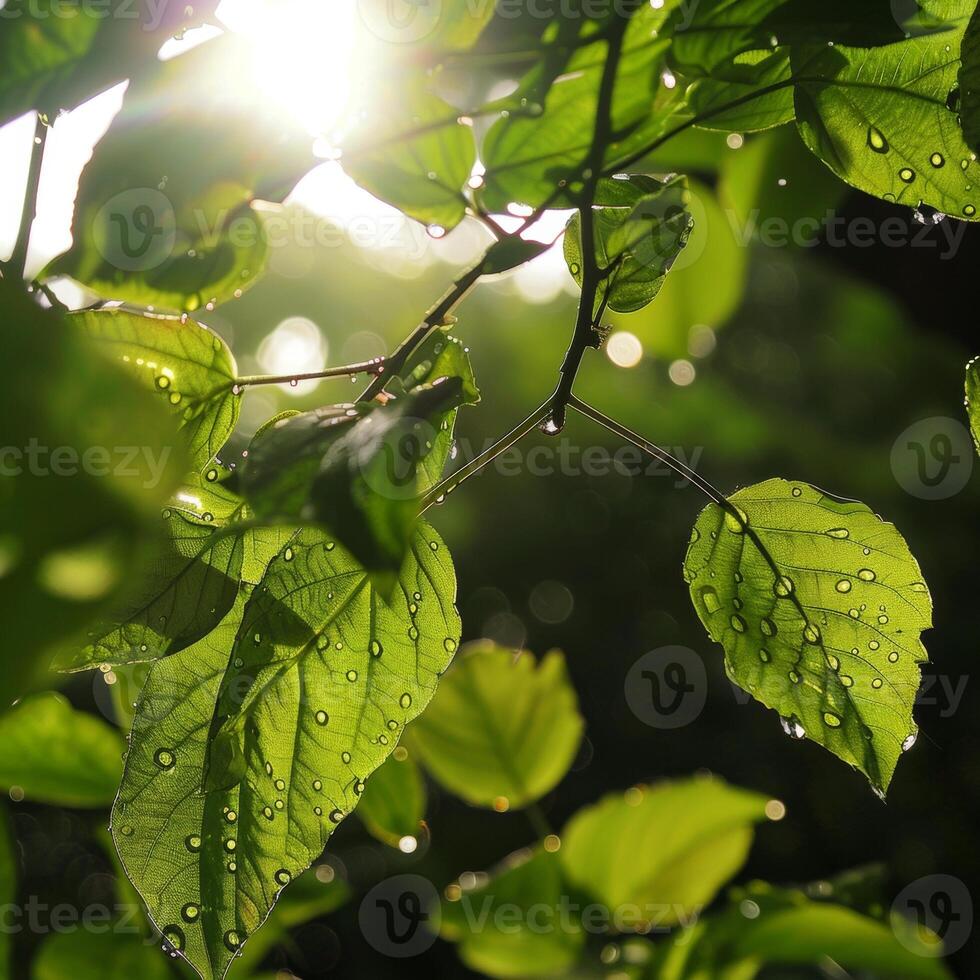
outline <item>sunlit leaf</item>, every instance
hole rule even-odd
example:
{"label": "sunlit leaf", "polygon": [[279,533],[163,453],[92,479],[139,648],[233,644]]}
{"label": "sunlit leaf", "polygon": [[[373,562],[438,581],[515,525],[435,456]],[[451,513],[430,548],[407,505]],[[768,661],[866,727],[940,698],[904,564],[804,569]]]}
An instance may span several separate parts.
{"label": "sunlit leaf", "polygon": [[663,915],[655,925],[689,924],[728,879],[737,872],[746,859],[753,837],[753,825],[764,819],[766,798],[713,778],[703,777],[636,788],[609,796],[577,813],[562,830],[560,856],[567,880],[609,908],[638,907],[639,918],[629,928],[638,930],[655,912]]}
{"label": "sunlit leaf", "polygon": [[972,219],[977,216],[976,166],[957,119],[960,44],[974,4],[966,0],[945,3],[923,0],[923,9],[948,17],[952,29],[938,33],[914,36],[899,43],[871,49],[820,46],[793,49],[792,68],[798,79],[795,95],[797,122],[806,144],[843,180],[866,192],[887,200],[914,206],[922,202],[946,214]]}
{"label": "sunlit leaf", "polygon": [[73,635],[121,593],[159,522],[159,508],[172,491],[185,464],[178,446],[178,435],[159,407],[51,311],[44,311],[13,285],[0,282],[0,331],[6,356],[18,366],[0,392],[0,415],[4,420],[4,476],[0,483],[0,590],[7,650],[0,686],[0,705],[23,693],[48,666],[50,645]]}
{"label": "sunlit leaf", "polygon": [[967,410],[970,427],[978,453],[980,453],[980,359],[974,358],[967,364],[966,377],[966,384],[965,405]]}
{"label": "sunlit leaf", "polygon": [[425,815],[426,799],[425,785],[419,767],[404,749],[397,749],[368,781],[358,806],[357,815],[371,835],[390,846],[398,846],[402,840],[417,838],[421,823]]}
{"label": "sunlit leaf", "polygon": [[419,84],[410,82],[403,91],[394,91],[383,106],[384,123],[365,124],[365,131],[345,148],[344,169],[355,181],[370,192],[414,218],[443,232],[456,226],[465,216],[466,200],[462,192],[477,160],[472,128],[456,122],[457,112],[442,100],[430,94]]}
{"label": "sunlit leaf", "polygon": [[246,40],[229,34],[160,65],[153,77],[127,91],[124,105],[81,176],[73,226],[74,247],[50,266],[45,275],[69,275],[105,298],[175,312],[199,310],[236,297],[262,272],[269,250],[261,218],[252,206],[256,199],[280,203],[313,162],[311,138],[285,116],[272,110],[246,72],[231,70],[250,56]]}
{"label": "sunlit leaf", "polygon": [[785,731],[796,737],[807,736],[864,773],[878,793],[885,793],[901,753],[914,743],[917,729],[911,713],[920,682],[920,665],[928,659],[919,635],[931,626],[931,600],[918,565],[898,531],[861,503],[835,499],[808,485],[775,479],[738,491],[729,498],[739,516],[711,503],[697,520],[684,568],[695,608],[713,639],[724,645],[726,669],[732,680],[782,717]]}
{"label": "sunlit leaf", "polygon": [[[633,312],[649,304],[659,291],[672,264],[687,242],[692,220],[685,206],[686,182],[682,177],[663,181],[641,175],[624,176],[599,181],[594,200],[593,212],[595,261],[603,279],[596,302],[616,312]],[[564,254],[572,275],[581,286],[584,275],[581,234],[581,215],[577,212],[569,222],[564,238]]]}
{"label": "sunlit leaf", "polygon": [[237,371],[234,357],[222,338],[206,327],[188,318],[135,313],[114,308],[72,315],[69,320],[105,348],[106,352],[150,391],[154,392],[178,421],[188,441],[188,454],[195,469],[203,471],[209,468],[234,429],[239,415],[241,399],[235,385]]}
{"label": "sunlit leaf", "polygon": [[563,654],[553,650],[538,663],[531,653],[516,655],[511,651],[483,644],[470,647],[442,681],[438,694],[423,717],[410,730],[408,744],[426,768],[443,786],[473,805],[493,807],[502,801],[514,808],[526,806],[552,790],[568,771],[580,743],[583,726],[574,689],[568,679]]}
{"label": "sunlit leaf", "polygon": [[[598,38],[577,49],[558,78],[541,77],[541,68],[532,71],[512,100],[513,108],[490,128],[483,142],[481,158],[487,169],[479,200],[490,210],[503,212],[512,201],[533,207],[564,202],[581,190],[582,173],[591,147],[607,44]],[[631,18],[625,34],[612,102],[611,130],[614,134],[603,156],[604,170],[612,169],[666,131],[682,105],[680,89],[667,87],[660,81],[669,40],[657,34],[667,15],[666,4],[659,10],[645,3]]]}
{"label": "sunlit leaf", "polygon": [[191,4],[138,5],[126,0],[111,0],[100,5],[97,12],[76,4],[61,4],[51,10],[27,0],[9,0],[3,7],[3,29],[0,33],[0,125],[34,108],[52,118],[119,82],[154,67],[158,50],[169,37],[208,18],[216,5],[214,0]]}
{"label": "sunlit leaf", "polygon": [[420,525],[390,605],[374,589],[365,570],[342,548],[314,530],[299,531],[270,567],[261,586],[249,595],[247,587],[224,623],[194,646],[154,665],[141,696],[121,790],[113,812],[113,835],[127,870],[165,937],[207,978],[222,976],[240,946],[262,924],[282,887],[305,870],[321,852],[334,827],[356,806],[366,780],[393,750],[404,726],[424,709],[459,640],[459,619],[454,607],[455,581],[449,554],[433,530]]}
{"label": "sunlit leaf", "polygon": [[75,709],[58,693],[44,693],[25,698],[0,716],[0,740],[5,748],[0,763],[0,788],[7,790],[14,786],[21,787],[27,800],[69,807],[107,807],[113,800],[121,772],[122,739],[104,720]]}
{"label": "sunlit leaf", "polygon": [[[578,960],[584,946],[585,932],[575,917],[556,918],[567,895],[558,855],[539,848],[515,853],[491,873],[489,881],[477,888],[463,892],[457,901],[443,903],[440,931],[443,937],[458,944],[459,957],[472,969],[491,977],[512,978],[562,975]],[[551,921],[543,921],[542,914],[555,916]]]}

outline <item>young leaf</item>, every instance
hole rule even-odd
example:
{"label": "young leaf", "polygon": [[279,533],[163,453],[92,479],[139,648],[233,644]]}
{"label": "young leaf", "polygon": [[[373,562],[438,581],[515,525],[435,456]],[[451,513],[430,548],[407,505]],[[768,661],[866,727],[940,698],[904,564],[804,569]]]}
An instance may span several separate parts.
{"label": "young leaf", "polygon": [[[658,293],[671,266],[686,243],[693,221],[685,206],[686,180],[676,177],[663,181],[642,175],[624,175],[599,181],[593,204],[595,258],[599,269],[605,276],[597,301],[617,313],[635,312],[650,303]],[[564,254],[571,273],[580,286],[584,276],[581,237],[581,215],[577,212],[569,222],[564,239]]]}
{"label": "young leaf", "polygon": [[653,909],[668,910],[657,926],[687,922],[712,900],[719,888],[742,867],[753,839],[753,825],[765,819],[766,797],[728,785],[715,778],[701,777],[631,789],[624,794],[612,794],[575,814],[562,831],[560,856],[566,879],[611,910],[638,905],[642,917]]}
{"label": "young leaf", "polygon": [[444,232],[455,227],[465,217],[466,201],[463,190],[477,160],[472,128],[456,122],[457,110],[426,91],[420,82],[409,80],[404,91],[392,90],[383,108],[384,121],[369,125],[345,149],[344,169],[358,184],[411,217]]}
{"label": "young leaf", "polygon": [[513,808],[525,807],[551,791],[566,774],[578,749],[584,723],[578,711],[576,694],[568,678],[563,655],[554,650],[537,663],[531,653],[518,654],[488,644],[471,645],[443,680],[438,693],[425,715],[410,728],[407,744],[429,772],[450,791],[473,805],[492,807],[503,799]]}
{"label": "young leaf", "polygon": [[85,808],[109,806],[114,798],[122,767],[120,761],[124,748],[123,740],[108,724],[93,715],[74,709],[62,695],[50,692],[32,696],[19,702],[0,716],[0,741],[5,746],[0,765],[0,788],[8,790],[13,786],[21,787],[27,800],[60,806]]}
{"label": "young leaf", "polygon": [[805,484],[773,479],[737,492],[731,498],[731,513],[712,503],[698,517],[685,562],[685,574],[696,610],[712,638],[724,646],[726,669],[733,681],[780,714],[786,731],[798,738],[806,735],[864,773],[878,793],[886,791],[899,757],[914,741],[917,730],[911,713],[920,682],[920,665],[928,659],[919,635],[931,626],[931,600],[917,563],[898,531],[861,503],[835,499]]}
{"label": "young leaf", "polygon": [[43,942],[32,967],[31,980],[102,980],[119,977],[138,977],[142,980],[173,980],[173,974],[166,960],[154,946],[147,945],[132,929],[132,925],[125,925],[121,920],[113,925],[105,924],[100,921],[90,929],[81,928],[55,933]]}
{"label": "young leaf", "polygon": [[392,751],[404,726],[427,705],[459,639],[459,620],[454,606],[455,578],[448,552],[434,531],[421,525],[390,605],[372,588],[366,571],[343,550],[312,529],[297,532],[254,592],[246,588],[224,623],[194,646],[154,665],[141,695],[121,789],[113,813],[113,836],[125,866],[166,939],[206,978],[222,977],[244,941],[261,926],[282,888],[318,856],[336,825],[356,806],[366,779]]}
{"label": "young leaf", "polygon": [[104,297],[175,312],[190,312],[235,298],[262,273],[269,250],[261,218],[252,205],[257,199],[280,203],[314,162],[311,138],[286,115],[270,110],[256,82],[249,84],[249,73],[229,70],[252,56],[245,40],[231,33],[159,65],[153,75],[127,91],[125,103],[80,179],[73,228],[73,247],[46,270],[45,276],[69,275]]}
{"label": "young leaf", "polygon": [[357,809],[358,816],[372,836],[390,846],[397,847],[403,841],[416,839],[425,814],[426,800],[425,784],[418,766],[413,759],[403,748],[398,748],[375,773],[367,783]]}
{"label": "young leaf", "polygon": [[33,686],[49,665],[51,646],[73,635],[120,596],[159,520],[159,509],[174,488],[184,465],[176,431],[159,407],[54,312],[42,310],[15,284],[0,280],[0,339],[6,356],[19,367],[0,389],[0,416],[4,421],[4,477],[0,484],[0,603],[3,607],[7,655],[0,676],[0,705],[4,706]]}
{"label": "young leaf", "polygon": [[[421,385],[383,406],[368,404],[331,406],[281,420],[254,438],[241,476],[245,495],[256,516],[261,519],[321,524],[337,537],[366,567],[391,581],[403,558],[418,515],[419,496],[435,470],[441,468],[448,445],[437,440],[447,414],[467,399],[464,378],[451,376],[431,385]],[[430,455],[437,457],[432,464],[425,462]]]}
{"label": "young leaf", "polygon": [[973,358],[967,365],[965,390],[966,388],[965,403],[970,427],[978,453],[980,453],[980,358]]}
{"label": "young leaf", "polygon": [[[475,889],[462,892],[457,901],[443,903],[440,932],[444,939],[457,943],[460,957],[468,967],[488,976],[498,978],[553,977],[565,974],[579,960],[585,941],[585,932],[575,917],[558,918],[567,895],[558,854],[539,848],[515,853],[493,871],[488,882]],[[541,914],[554,914],[554,921],[542,921]],[[510,918],[515,909],[522,913],[515,922]]]}
{"label": "young leaf", "polygon": [[241,402],[235,383],[237,372],[234,357],[222,338],[205,326],[187,318],[132,312],[114,308],[71,315],[68,320],[103,347],[105,351],[146,388],[154,393],[178,421],[186,436],[192,467],[199,472],[208,471],[237,424]]}
{"label": "young leaf", "polygon": [[950,30],[918,36],[880,48],[804,47],[793,50],[792,67],[798,83],[795,92],[797,124],[806,143],[841,179],[866,192],[888,200],[915,206],[922,202],[944,213],[970,219],[977,218],[976,163],[961,131],[957,115],[959,54],[966,23],[975,5],[969,0],[922,0],[927,13],[941,14],[949,20]]}

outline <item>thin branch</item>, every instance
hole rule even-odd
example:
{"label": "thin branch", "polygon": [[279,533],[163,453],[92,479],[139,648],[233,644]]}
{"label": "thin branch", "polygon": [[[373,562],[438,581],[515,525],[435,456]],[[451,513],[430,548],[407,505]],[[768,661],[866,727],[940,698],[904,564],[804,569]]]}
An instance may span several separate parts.
{"label": "thin branch", "polygon": [[228,386],[241,388],[265,385],[291,384],[309,380],[319,380],[340,377],[350,377],[365,373],[369,373],[379,377],[386,371],[386,358],[378,358],[373,360],[335,367],[316,372],[281,375],[263,375],[247,376],[238,378]]}
{"label": "thin branch", "polygon": [[531,431],[539,427],[551,413],[552,399],[549,398],[522,422],[482,453],[431,489],[422,499],[421,513],[438,503],[458,488],[461,484],[491,463],[500,455],[512,447]]}
{"label": "thin branch", "polygon": [[584,165],[584,182],[580,200],[581,251],[582,255],[582,282],[580,300],[572,339],[560,369],[560,378],[552,403],[552,431],[559,431],[564,423],[566,406],[586,349],[597,346],[594,328],[596,317],[596,297],[603,277],[596,258],[593,203],[598,182],[602,175],[602,164],[606,146],[611,139],[612,107],[617,73],[629,18],[624,18],[617,21],[610,33],[607,52],[600,84],[591,146]]}
{"label": "thin branch", "polygon": [[37,203],[44,152],[49,127],[44,117],[39,113],[36,117],[29,170],[18,234],[14,248],[7,265],[11,275],[21,279],[25,277],[31,233],[37,212]]}

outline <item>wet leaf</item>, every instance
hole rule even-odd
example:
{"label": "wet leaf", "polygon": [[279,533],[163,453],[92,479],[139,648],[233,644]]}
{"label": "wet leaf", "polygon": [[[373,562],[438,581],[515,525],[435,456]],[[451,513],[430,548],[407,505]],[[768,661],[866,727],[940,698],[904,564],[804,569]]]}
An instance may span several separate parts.
{"label": "wet leaf", "polygon": [[885,793],[901,753],[914,743],[917,729],[911,713],[921,678],[920,667],[928,658],[919,635],[931,626],[931,599],[918,565],[900,533],[860,502],[838,500],[808,485],[775,479],[739,491],[728,498],[739,516],[711,503],[697,520],[684,568],[695,609],[713,639],[724,646],[726,670],[733,681],[780,715],[788,735],[810,738],[865,774],[878,793]]}

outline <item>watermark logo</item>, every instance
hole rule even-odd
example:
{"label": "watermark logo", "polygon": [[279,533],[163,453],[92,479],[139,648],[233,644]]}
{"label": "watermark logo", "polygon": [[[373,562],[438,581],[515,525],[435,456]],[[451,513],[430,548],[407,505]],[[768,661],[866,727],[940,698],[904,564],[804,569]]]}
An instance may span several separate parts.
{"label": "watermark logo", "polygon": [[376,37],[385,42],[400,44],[412,43],[424,40],[436,30],[442,16],[442,0],[359,0],[359,12],[365,27]]}
{"label": "watermark logo", "polygon": [[696,720],[704,709],[707,695],[707,678],[703,661],[693,650],[680,646],[667,646],[650,651],[637,660],[627,673],[624,690],[627,703],[635,716],[649,726],[660,729],[674,729],[686,726]]}
{"label": "watermark logo", "polygon": [[954,953],[965,945],[971,935],[973,916],[972,898],[964,882],[952,875],[934,874],[916,880],[901,891],[893,903],[892,912],[911,922],[916,930],[910,935],[895,929],[896,938],[911,951],[920,955],[940,957]]}
{"label": "watermark logo", "polygon": [[170,200],[159,190],[147,188],[136,188],[115,195],[99,210],[94,219],[92,231],[96,247],[109,264],[121,270],[131,272],[146,272],[159,267],[172,256],[176,241],[176,216]]}
{"label": "watermark logo", "polygon": [[970,434],[964,425],[956,419],[939,416],[921,420],[908,427],[896,439],[891,452],[891,468],[897,482],[910,495],[923,500],[939,500],[951,497],[963,490],[970,478],[973,466],[973,444]]}
{"label": "watermark logo", "polygon": [[358,919],[361,931],[368,943],[383,955],[398,958],[413,957],[425,952],[434,944],[440,923],[440,900],[435,887],[422,876],[407,874],[389,878],[372,888],[365,896],[360,905]]}

